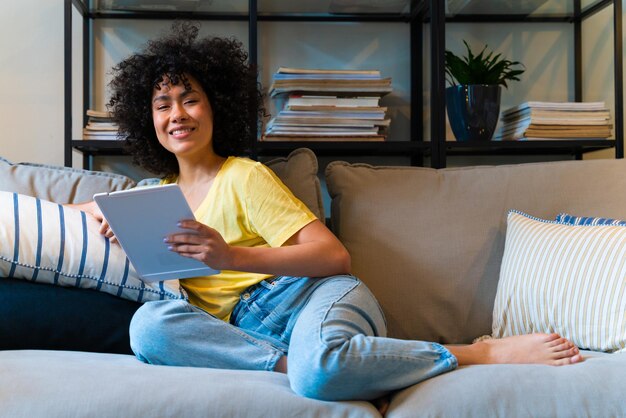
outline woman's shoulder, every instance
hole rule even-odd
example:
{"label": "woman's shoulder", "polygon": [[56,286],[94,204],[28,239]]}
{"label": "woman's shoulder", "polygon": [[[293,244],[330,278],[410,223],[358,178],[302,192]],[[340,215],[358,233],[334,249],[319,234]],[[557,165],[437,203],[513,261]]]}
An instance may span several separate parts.
{"label": "woman's shoulder", "polygon": [[281,181],[277,177],[271,169],[262,163],[246,157],[230,157],[224,164],[220,177],[223,183],[227,183],[234,184],[247,190],[260,187],[266,188],[272,185],[280,185]]}
{"label": "woman's shoulder", "polygon": [[224,165],[227,169],[226,171],[235,175],[240,176],[244,174],[250,175],[252,173],[260,171],[264,171],[269,170],[263,163],[256,161],[246,157],[229,157]]}

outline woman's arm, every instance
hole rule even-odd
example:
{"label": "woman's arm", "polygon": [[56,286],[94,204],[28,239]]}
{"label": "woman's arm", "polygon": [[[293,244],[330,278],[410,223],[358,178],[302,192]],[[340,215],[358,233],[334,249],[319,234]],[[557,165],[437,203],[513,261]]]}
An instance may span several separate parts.
{"label": "woman's arm", "polygon": [[74,204],[66,204],[63,206],[74,208],[87,213],[92,216],[101,223],[99,233],[110,239],[111,242],[115,243],[117,240],[114,235],[109,225],[95,201],[84,202],[86,203]]}
{"label": "woman's arm", "polygon": [[241,247],[228,245],[217,231],[196,221],[181,221],[181,227],[195,231],[195,234],[175,234],[168,237],[166,241],[171,250],[184,256],[200,260],[214,269],[241,271],[278,275],[319,277],[349,273],[351,269],[351,260],[349,254],[341,242],[318,220],[309,223],[289,238],[283,246],[274,248],[260,247]]}

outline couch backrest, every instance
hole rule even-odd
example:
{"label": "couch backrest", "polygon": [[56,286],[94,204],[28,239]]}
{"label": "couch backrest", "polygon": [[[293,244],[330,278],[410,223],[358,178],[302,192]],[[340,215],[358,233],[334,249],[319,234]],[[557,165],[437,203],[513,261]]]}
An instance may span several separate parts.
{"label": "couch backrest", "polygon": [[133,180],[123,175],[47,165],[27,163],[12,163],[0,157],[0,190],[34,196],[61,204],[70,203],[80,203],[92,200],[92,196],[96,193],[127,189],[136,185]]}
{"label": "couch backrest", "polygon": [[[96,193],[127,189],[137,185],[133,180],[123,175],[48,165],[28,163],[12,163],[0,157],[0,190],[34,196],[61,204],[70,203],[80,203],[92,200],[92,196]],[[292,151],[287,157],[276,158],[266,162],[267,166],[271,168],[276,174],[311,211],[323,221],[325,217],[319,180],[317,176],[318,170],[318,163],[315,155],[310,149],[303,148]],[[139,184],[143,185],[158,184],[159,178],[142,180]]]}
{"label": "couch backrest", "polygon": [[351,253],[354,273],[368,285],[379,300],[386,315],[391,336],[449,343],[466,343],[477,337],[491,332],[491,320],[506,232],[506,215],[510,209],[516,209],[541,218],[552,219],[561,212],[587,216],[600,216],[626,219],[626,160],[591,160],[443,169],[439,170],[416,167],[373,167],[365,164],[331,163],[326,170],[327,183],[332,199],[331,218],[333,229]]}

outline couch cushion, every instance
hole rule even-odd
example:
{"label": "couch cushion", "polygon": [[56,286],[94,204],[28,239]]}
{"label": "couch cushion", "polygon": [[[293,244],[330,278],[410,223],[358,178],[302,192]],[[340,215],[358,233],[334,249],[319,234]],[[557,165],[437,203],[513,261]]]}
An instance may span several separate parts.
{"label": "couch cushion", "polygon": [[626,228],[622,226],[600,225],[572,225],[537,219],[512,210],[508,216],[505,247],[493,315],[493,336],[498,338],[537,332],[557,332],[580,348],[610,352],[624,350],[626,346],[626,274]]}
{"label": "couch cushion", "polygon": [[558,213],[565,212],[626,219],[626,160],[589,160],[497,166],[454,168],[438,170],[419,167],[374,167],[364,164],[330,163],[326,172],[328,188],[333,199],[331,217],[333,229],[351,253],[354,273],[368,285],[382,304],[392,336],[448,343],[468,343],[477,337],[491,332],[492,314],[504,245],[507,212],[514,208],[545,219],[553,219]]}
{"label": "couch cushion", "polygon": [[180,299],[186,297],[177,280],[162,282],[145,283],[141,281],[118,244],[112,244],[99,233],[99,222],[79,210],[29,196],[8,192],[0,191],[0,277],[18,278],[38,282],[93,289],[138,302],[167,299]]}
{"label": "couch cushion", "polygon": [[296,197],[302,201],[320,220],[324,221],[324,208],[322,199],[320,182],[317,176],[318,172],[318,165],[316,156],[310,149],[304,148],[293,150],[287,157],[276,158],[266,162],[265,163],[285,184],[293,193]]}
{"label": "couch cushion", "polygon": [[34,351],[0,351],[0,397],[2,406],[0,416],[15,418],[44,417],[48,418],[89,417],[109,418],[128,417],[194,418],[199,417],[254,417],[258,418],[279,417],[303,417],[364,418],[381,417],[376,409],[368,402],[326,402],[300,397],[291,390],[286,374],[261,371],[241,371],[200,368],[158,366],[145,364],[131,356],[74,352]]}
{"label": "couch cushion", "polygon": [[480,365],[463,367],[420,383],[397,394],[392,400],[387,418],[440,417],[470,418],[481,417],[549,417],[553,418],[588,417],[623,417],[626,413],[623,394],[623,383],[626,372],[626,353],[613,354],[582,352],[586,360],[578,364],[558,367],[543,365]]}
{"label": "couch cushion", "polygon": [[141,304],[96,291],[73,288],[64,288],[52,285],[35,283],[23,280],[0,278],[0,350],[32,349],[72,350],[131,354],[128,329],[132,316]]}
{"label": "couch cushion", "polygon": [[0,157],[0,190],[24,194],[59,203],[80,203],[92,200],[93,194],[103,192],[126,189],[134,186],[134,181],[125,176],[115,174],[39,164],[25,163],[14,164]]}

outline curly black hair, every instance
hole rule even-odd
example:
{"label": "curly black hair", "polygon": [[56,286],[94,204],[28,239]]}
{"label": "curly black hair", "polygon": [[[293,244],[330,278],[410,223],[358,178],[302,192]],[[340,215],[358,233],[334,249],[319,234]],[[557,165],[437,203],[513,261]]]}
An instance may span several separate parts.
{"label": "curly black hair", "polygon": [[246,61],[248,57],[240,41],[230,38],[210,37],[198,39],[198,27],[191,22],[175,22],[172,26],[171,33],[161,38],[148,42],[144,50],[125,59],[113,68],[113,78],[110,84],[112,93],[108,106],[113,118],[119,125],[119,130],[126,140],[126,147],[132,156],[134,163],[158,175],[169,176],[178,174],[179,168],[175,156],[159,144],[153,123],[151,105],[153,92],[166,77],[174,84],[182,83],[187,86],[187,77],[191,76],[198,81],[207,95],[213,110],[213,149],[219,155],[224,157],[242,155],[256,136],[258,124],[265,115],[261,86],[257,81],[257,69]]}

